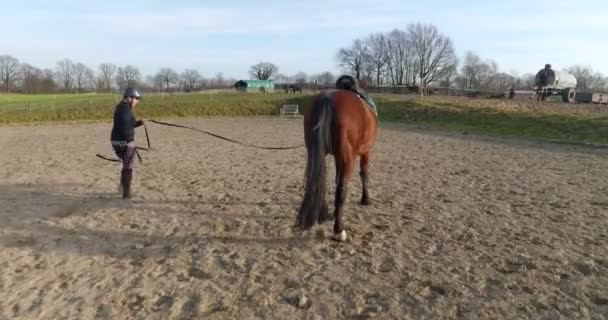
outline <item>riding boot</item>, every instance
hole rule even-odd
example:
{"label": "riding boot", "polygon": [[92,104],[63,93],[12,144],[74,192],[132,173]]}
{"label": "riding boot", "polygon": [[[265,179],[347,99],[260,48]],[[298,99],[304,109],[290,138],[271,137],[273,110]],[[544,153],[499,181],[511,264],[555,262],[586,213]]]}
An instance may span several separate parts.
{"label": "riding boot", "polygon": [[132,173],[132,169],[126,169],[121,171],[121,183],[123,196],[123,199],[131,198],[131,189]]}

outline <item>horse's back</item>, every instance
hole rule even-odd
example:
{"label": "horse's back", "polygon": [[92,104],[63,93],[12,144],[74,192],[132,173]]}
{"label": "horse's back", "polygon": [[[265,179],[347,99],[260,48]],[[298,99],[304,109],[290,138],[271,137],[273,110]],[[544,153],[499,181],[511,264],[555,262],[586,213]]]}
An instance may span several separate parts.
{"label": "horse's back", "polygon": [[336,110],[336,124],[341,127],[348,140],[357,153],[361,154],[369,152],[376,139],[377,131],[377,120],[376,116],[366,104],[368,104],[356,94],[349,91],[340,90],[333,93]]}
{"label": "horse's back", "polygon": [[[345,90],[336,90],[330,89],[320,93],[313,98],[312,107],[318,107],[320,100],[330,98],[332,102],[333,111],[332,109],[334,128],[333,133],[339,141],[342,145],[347,142],[354,150],[358,154],[363,154],[369,152],[375,140],[377,133],[377,123],[376,116],[361,98],[353,92]],[[310,108],[305,116],[305,130],[308,130],[314,125],[310,123]]]}
{"label": "horse's back", "polygon": [[343,90],[337,90],[332,93],[333,99],[338,116],[338,120],[344,125],[350,124],[357,127],[369,127],[368,123],[373,122],[375,123],[375,116],[371,111],[364,100],[360,98],[357,94],[351,91]]}

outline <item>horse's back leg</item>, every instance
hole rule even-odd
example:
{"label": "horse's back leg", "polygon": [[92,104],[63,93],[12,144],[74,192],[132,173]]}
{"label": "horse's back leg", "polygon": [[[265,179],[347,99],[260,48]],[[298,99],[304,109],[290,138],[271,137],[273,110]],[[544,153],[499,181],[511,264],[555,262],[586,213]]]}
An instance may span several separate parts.
{"label": "horse's back leg", "polygon": [[318,224],[323,224],[328,218],[328,207],[325,196],[324,194],[322,200],[321,204],[320,211],[318,219]]}
{"label": "horse's back leg", "polygon": [[369,156],[370,156],[369,152],[366,153],[362,155],[361,154],[360,163],[360,176],[362,184],[362,193],[361,204],[364,205],[370,205],[367,184],[368,186],[368,172]]}
{"label": "horse's back leg", "polygon": [[336,173],[337,183],[335,197],[334,226],[334,231],[335,239],[341,241],[345,241],[347,238],[346,232],[343,227],[342,216],[344,203],[346,198],[348,182],[352,176],[355,164],[355,157],[350,155],[349,153],[343,153],[335,156],[336,164]]}

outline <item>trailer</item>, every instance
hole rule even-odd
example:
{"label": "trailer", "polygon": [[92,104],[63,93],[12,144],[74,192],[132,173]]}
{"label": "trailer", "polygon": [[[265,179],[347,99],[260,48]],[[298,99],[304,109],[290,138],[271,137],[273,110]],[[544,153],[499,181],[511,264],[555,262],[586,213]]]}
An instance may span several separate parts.
{"label": "trailer", "polygon": [[546,96],[557,95],[561,96],[563,102],[572,103],[576,102],[576,93],[577,79],[571,74],[565,71],[553,70],[550,64],[546,64],[544,69],[542,69],[536,74],[535,85],[536,92],[539,96],[538,99],[544,100]]}
{"label": "trailer", "polygon": [[592,102],[598,104],[608,104],[608,94],[604,93],[593,93],[592,96]]}

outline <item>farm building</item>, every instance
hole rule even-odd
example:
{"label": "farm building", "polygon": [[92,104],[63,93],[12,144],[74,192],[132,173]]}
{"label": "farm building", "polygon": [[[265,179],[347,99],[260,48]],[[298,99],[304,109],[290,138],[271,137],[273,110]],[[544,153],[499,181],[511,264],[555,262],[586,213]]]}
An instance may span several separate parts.
{"label": "farm building", "polygon": [[268,92],[273,92],[275,87],[275,86],[272,80],[239,80],[233,85],[237,91],[258,92],[263,88]]}

